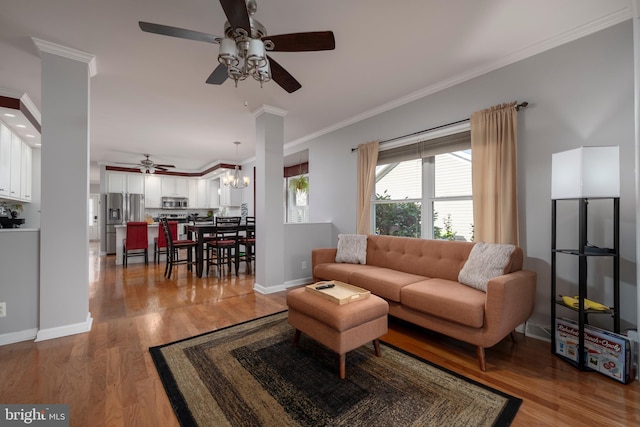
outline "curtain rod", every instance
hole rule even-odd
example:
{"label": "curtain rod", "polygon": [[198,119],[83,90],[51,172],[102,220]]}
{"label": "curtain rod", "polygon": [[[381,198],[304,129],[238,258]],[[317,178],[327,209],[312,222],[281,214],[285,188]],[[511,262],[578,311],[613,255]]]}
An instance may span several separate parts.
{"label": "curtain rod", "polygon": [[[400,136],[381,141],[378,143],[382,144],[394,141],[408,137],[447,127],[458,124],[470,121],[470,118],[460,120],[442,125],[437,126],[427,129]],[[528,102],[525,101],[516,105],[516,111],[518,111],[522,108],[526,108],[528,106]],[[357,146],[356,148],[351,149],[352,152],[358,150]]]}

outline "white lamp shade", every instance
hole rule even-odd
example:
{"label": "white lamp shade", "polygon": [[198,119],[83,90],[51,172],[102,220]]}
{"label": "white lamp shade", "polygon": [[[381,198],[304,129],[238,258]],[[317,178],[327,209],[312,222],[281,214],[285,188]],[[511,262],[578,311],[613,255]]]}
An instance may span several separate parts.
{"label": "white lamp shade", "polygon": [[592,146],[575,149],[552,154],[552,178],[551,199],[591,198],[606,197],[620,197],[620,169],[619,146]]}
{"label": "white lamp shade", "polygon": [[229,66],[238,64],[237,49],[235,41],[229,38],[225,38],[220,41],[219,53],[218,58],[219,62],[225,65]]}
{"label": "white lamp shade", "polygon": [[264,43],[259,39],[252,39],[249,43],[249,47],[247,55],[247,62],[251,65],[255,67],[259,67],[265,64],[266,61],[265,56],[265,52]]}

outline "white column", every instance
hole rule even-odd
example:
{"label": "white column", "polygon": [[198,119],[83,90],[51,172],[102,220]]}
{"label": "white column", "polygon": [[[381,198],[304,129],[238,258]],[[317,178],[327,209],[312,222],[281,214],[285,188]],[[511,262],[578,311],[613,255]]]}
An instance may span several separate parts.
{"label": "white column", "polygon": [[264,105],[253,112],[256,122],[256,179],[255,183],[256,193],[255,197],[256,203],[255,209],[256,219],[256,275],[255,290],[262,293],[271,293],[284,290],[284,212],[283,169],[284,121],[286,111]]}
{"label": "white column", "polygon": [[90,330],[92,321],[89,311],[88,212],[89,178],[89,78],[95,74],[94,56],[72,49],[34,38],[34,42],[39,50],[42,66],[41,226],[40,241],[40,288],[38,341],[83,332]]}

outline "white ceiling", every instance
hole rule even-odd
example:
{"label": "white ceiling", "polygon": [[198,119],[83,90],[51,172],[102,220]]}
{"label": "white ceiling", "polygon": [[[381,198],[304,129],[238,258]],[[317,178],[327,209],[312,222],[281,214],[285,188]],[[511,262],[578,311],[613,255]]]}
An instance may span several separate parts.
{"label": "white ceiling", "polygon": [[289,94],[272,81],[261,88],[254,80],[241,82],[237,89],[229,79],[221,87],[204,83],[217,64],[217,45],[145,33],[137,27],[140,20],[222,35],[225,17],[218,0],[159,1],[155,0],[1,0],[0,5],[0,87],[28,95],[37,108],[41,108],[40,59],[32,37],[96,55],[97,75],[91,79],[91,163],[138,162],[148,152],[157,163],[173,163],[182,171],[198,171],[218,161],[232,162],[236,159],[234,141],[241,141],[239,159],[253,158],[255,134],[253,111],[264,104],[288,111],[285,121],[285,144],[294,143],[491,70],[622,21],[631,17],[628,0],[335,0],[310,1],[290,0],[258,0],[257,18],[271,34],[331,30],[335,33],[335,51],[289,53],[276,51],[271,55],[303,85],[299,91]]}

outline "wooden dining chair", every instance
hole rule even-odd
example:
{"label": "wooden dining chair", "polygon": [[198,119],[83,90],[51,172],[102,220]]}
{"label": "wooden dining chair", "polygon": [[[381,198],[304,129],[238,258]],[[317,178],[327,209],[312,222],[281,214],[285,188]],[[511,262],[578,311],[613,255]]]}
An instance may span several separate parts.
{"label": "wooden dining chair", "polygon": [[[166,243],[166,258],[165,277],[170,278],[173,270],[173,265],[187,264],[189,270],[191,270],[194,263],[195,263],[193,253],[197,244],[194,240],[178,240],[174,239],[171,233],[171,227],[167,219],[163,218],[161,221],[161,225],[164,231]],[[186,249],[186,258],[180,258],[180,249]]]}
{"label": "wooden dining chair", "polygon": [[127,261],[129,257],[136,256],[144,256],[145,260],[145,264],[148,264],[148,222],[127,222],[126,227],[126,236],[123,240],[123,264],[126,269],[128,263]]}
{"label": "wooden dining chair", "polygon": [[222,277],[222,267],[226,264],[229,270],[229,275],[231,272],[231,264],[233,259],[236,270],[236,276],[238,269],[235,260],[238,243],[238,236],[241,217],[216,217],[216,230],[212,235],[205,238],[206,250],[206,269],[207,275],[214,260],[217,269],[218,277]]}
{"label": "wooden dining chair", "polygon": [[[154,239],[154,263],[160,263],[160,254],[166,251],[166,240],[163,227],[162,227],[161,222],[158,226],[158,235]],[[178,236],[177,228],[178,222],[176,221],[170,221],[168,222],[173,240],[177,240]]]}
{"label": "wooden dining chair", "polygon": [[255,260],[255,216],[247,216],[245,222],[245,232],[244,236],[239,236],[239,247],[243,249],[240,253],[240,262],[245,262],[246,272],[250,275],[253,271],[252,264]]}

